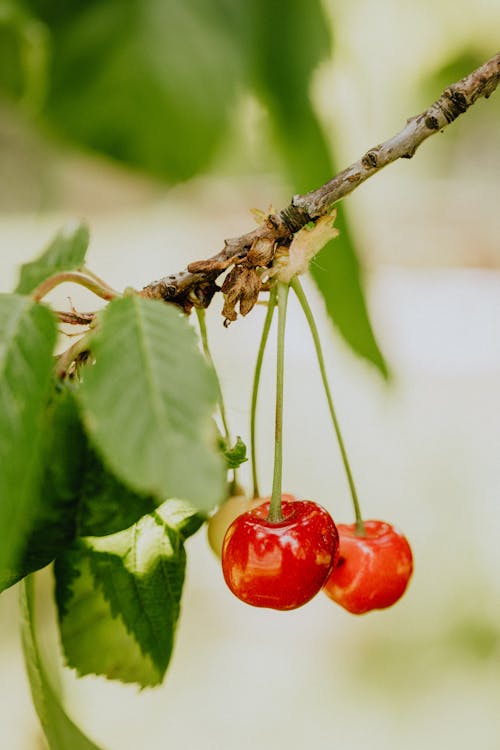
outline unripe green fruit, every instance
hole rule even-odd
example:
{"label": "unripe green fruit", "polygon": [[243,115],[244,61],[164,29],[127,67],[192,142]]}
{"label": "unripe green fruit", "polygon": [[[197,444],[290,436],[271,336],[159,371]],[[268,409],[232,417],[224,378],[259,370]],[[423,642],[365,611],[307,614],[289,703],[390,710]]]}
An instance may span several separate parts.
{"label": "unripe green fruit", "polygon": [[235,519],[243,513],[263,503],[265,499],[259,498],[252,500],[243,495],[235,495],[229,497],[210,518],[207,525],[207,534],[209,545],[217,556],[221,559],[222,548],[224,537],[228,528]]}

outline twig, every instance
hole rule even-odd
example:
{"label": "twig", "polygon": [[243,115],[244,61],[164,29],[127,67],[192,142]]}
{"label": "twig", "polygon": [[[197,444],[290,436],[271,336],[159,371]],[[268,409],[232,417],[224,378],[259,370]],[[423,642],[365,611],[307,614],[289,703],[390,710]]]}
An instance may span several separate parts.
{"label": "twig", "polygon": [[111,289],[107,284],[103,286],[92,277],[77,271],[65,271],[54,274],[42,282],[31,293],[33,298],[37,301],[41,301],[48,293],[61,284],[66,282],[78,284],[86,288],[104,300],[109,301],[117,297],[121,296],[119,292]]}
{"label": "twig", "polygon": [[69,312],[65,311],[54,311],[55,314],[60,322],[73,325],[90,325],[94,320],[97,314],[93,312],[79,312],[73,311]]}
{"label": "twig", "polygon": [[324,185],[304,195],[295,195],[288,206],[278,213],[269,215],[263,224],[252,231],[239,237],[226,240],[223,249],[211,258],[190,264],[187,269],[150,283],[139,292],[142,296],[160,299],[177,304],[188,312],[194,306],[199,307],[208,307],[215,292],[219,290],[216,280],[219,275],[232,265],[241,265],[250,270],[266,268],[272,265],[276,248],[289,244],[294,233],[307,224],[329,213],[333,205],[357,188],[363,182],[389,164],[401,158],[411,158],[424,140],[445,128],[480,98],[488,98],[496,89],[500,80],[500,52],[460,81],[448,87],[436,101],[422,113],[409,119],[401,131],[385,142],[369,149],[359,160],[339,173]]}
{"label": "twig", "polygon": [[322,215],[336,202],[350,193],[363,182],[384,167],[400,158],[412,158],[421,143],[437,132],[441,131],[462,114],[481,97],[488,98],[495,90],[500,80],[500,52],[497,55],[460,81],[447,88],[436,102],[422,113],[409,119],[405,127],[397,134],[385,142],[368,150],[362,158],[341,172],[325,185],[303,196],[296,196],[292,201],[293,205],[307,211],[312,219]]}

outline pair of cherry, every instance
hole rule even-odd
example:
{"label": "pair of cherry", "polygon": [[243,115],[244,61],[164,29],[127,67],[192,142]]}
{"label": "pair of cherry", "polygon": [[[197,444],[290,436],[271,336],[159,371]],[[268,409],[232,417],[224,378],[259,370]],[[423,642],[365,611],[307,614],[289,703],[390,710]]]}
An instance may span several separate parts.
{"label": "pair of cherry", "polygon": [[[287,610],[302,606],[323,589],[328,596],[349,611],[358,614],[391,606],[403,595],[411,575],[413,566],[411,549],[405,537],[390,525],[381,521],[363,521],[353,477],[330,390],[319,334],[308,302],[297,276],[288,281],[279,281],[271,290],[255,370],[251,407],[251,444],[254,497],[259,499],[255,455],[255,414],[262,359],[275,306],[278,310],[276,385],[275,446],[272,495],[268,500],[254,501],[251,508],[236,516],[227,529],[222,546],[222,566],[225,580],[232,592],[246,603],[256,606]],[[314,343],[332,422],[337,438],[350,490],[356,520],[356,524],[336,526],[329,513],[319,505],[309,500],[300,501],[289,495],[282,495],[283,394],[286,314],[289,288],[294,291],[306,317]],[[227,513],[223,505],[215,515]]]}
{"label": "pair of cherry", "polygon": [[412,554],[407,539],[396,529],[387,523],[375,520],[365,521],[362,529],[357,529],[356,524],[336,526],[329,513],[319,505],[311,501],[299,501],[289,495],[283,495],[281,504],[283,520],[276,522],[268,521],[269,503],[265,501],[237,517],[229,527],[225,535],[222,550],[222,563],[224,578],[231,591],[244,602],[255,606],[286,610],[297,608],[308,602],[322,589],[333,600],[352,613],[359,614],[391,606],[402,596],[407,587],[413,569]]}

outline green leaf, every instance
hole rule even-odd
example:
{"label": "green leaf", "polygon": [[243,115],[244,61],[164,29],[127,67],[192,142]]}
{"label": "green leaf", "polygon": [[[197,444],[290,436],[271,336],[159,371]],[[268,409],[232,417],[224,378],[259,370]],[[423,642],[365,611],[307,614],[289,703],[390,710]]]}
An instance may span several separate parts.
{"label": "green leaf", "polygon": [[84,474],[80,484],[77,524],[77,532],[79,536],[99,536],[111,534],[129,527],[143,516],[153,511],[159,504],[154,497],[135,492],[118,480],[114,474],[107,470],[93,448],[89,445]]}
{"label": "green leaf", "polygon": [[323,297],[328,314],[332,321],[354,352],[375,365],[384,378],[389,378],[389,371],[374,334],[369,317],[362,285],[362,274],[359,262],[349,235],[349,229],[342,206],[338,204],[335,224],[340,230],[340,234],[336,239],[328,243],[315,257],[310,266],[310,271]]}
{"label": "green leaf", "polygon": [[33,584],[33,580],[28,576],[21,589],[20,596],[22,619],[22,643],[25,662],[34,704],[48,743],[49,750],[100,750],[98,746],[88,739],[67,715],[56,693],[49,680],[42,662],[36,635],[35,622],[35,610]]}
{"label": "green leaf", "polygon": [[[254,37],[253,85],[268,109],[276,141],[295,192],[306,192],[328,181],[336,172],[325,136],[310,99],[311,78],[318,64],[330,54],[329,25],[319,0],[293,0],[287,4],[286,15],[279,3],[270,4],[262,0],[253,0],[255,24]],[[335,226],[340,229],[340,236],[325,246],[311,264],[312,275],[324,299],[329,316],[348,344],[356,353],[372,362],[383,375],[387,377],[387,367],[374,335],[367,311],[360,265],[342,205],[338,205]],[[274,43],[275,28],[280,28],[279,44]]]}
{"label": "green leaf", "polygon": [[[281,2],[270,3],[265,0],[250,0],[247,24],[251,23],[251,74],[253,84],[257,92],[270,108],[290,116],[289,125],[290,130],[302,127],[304,99],[309,102],[308,92],[312,74],[320,62],[329,55],[331,47],[329,25],[320,0],[289,0],[285,3]],[[298,125],[294,117],[300,118]]]}
{"label": "green leaf", "polygon": [[10,571],[10,575],[0,575],[0,590],[3,590],[28,574],[45,566],[70,545],[75,538],[77,506],[81,481],[85,468],[85,454],[87,442],[80,423],[71,392],[65,387],[61,392],[55,393],[44,417],[42,457],[43,465],[39,484],[36,510],[33,514],[31,529],[23,543],[17,566]]}
{"label": "green leaf", "polygon": [[44,25],[28,14],[23,6],[16,0],[3,0],[0,4],[0,92],[14,99],[32,113],[38,111],[43,101],[45,90],[48,50],[48,42]]}
{"label": "green leaf", "polygon": [[24,79],[22,59],[22,16],[13,2],[5,2],[0,9],[0,92],[5,92],[17,99],[21,98],[24,87]]}
{"label": "green leaf", "polygon": [[52,127],[66,138],[160,177],[175,181],[187,179],[207,167],[218,145],[223,139],[232,102],[237,92],[236,84],[241,54],[237,42],[226,31],[222,12],[203,0],[187,0],[183,2],[102,0],[98,2],[55,4],[31,0],[30,5],[50,27],[52,42],[52,81],[45,114]]}
{"label": "green leaf", "polygon": [[135,296],[112,301],[104,311],[97,334],[91,346],[97,362],[83,372],[84,381],[78,392],[87,428],[106,464],[116,476],[137,492],[154,495],[159,501],[169,497],[179,497],[206,511],[218,503],[224,494],[224,472],[221,458],[216,449],[210,416],[217,402],[217,382],[213,371],[207,364],[198,349],[195,333],[184,316],[175,307]]}
{"label": "green leaf", "polygon": [[70,546],[78,535],[106,535],[129,527],[144,515],[154,510],[157,504],[152,497],[138,495],[120,482],[103,466],[85,435],[72,388],[59,385],[45,414],[43,429],[42,468],[39,482],[38,499],[31,521],[31,529],[23,541],[17,564],[9,569],[0,571],[0,592],[25,576],[47,565]]}
{"label": "green leaf", "polygon": [[[310,271],[324,300],[329,317],[353,351],[376,366],[383,377],[388,377],[388,369],[374,334],[368,312],[363,287],[363,274],[342,203],[336,205],[337,214],[335,225],[340,231],[339,236],[327,244],[315,257],[310,265]],[[303,128],[296,131],[286,128],[286,122],[282,123],[281,146],[295,190],[303,192],[326,182],[336,171],[328,151],[326,143],[312,108],[304,101]]]}
{"label": "green leaf", "polygon": [[83,265],[89,241],[89,230],[84,224],[76,226],[68,226],[59,232],[43,252],[37,260],[24,264],[21,268],[20,279],[16,291],[20,294],[29,294],[45,279],[59,272],[75,270]]}
{"label": "green leaf", "polygon": [[247,447],[239,435],[233,447],[228,447],[225,440],[221,435],[220,439],[221,449],[222,450],[226,460],[226,469],[235,469],[248,460],[247,455]]}
{"label": "green leaf", "polygon": [[68,664],[82,674],[97,674],[127,682],[136,682],[145,687],[161,683],[171,657],[184,578],[186,557],[183,542],[187,535],[194,532],[204,520],[183,502],[170,499],[151,515],[146,516],[129,529],[107,537],[90,537],[80,540],[79,544],[56,562],[56,594],[63,647]]}
{"label": "green leaf", "polygon": [[49,309],[22,296],[2,294],[0,298],[0,527],[3,542],[0,546],[0,578],[7,577],[16,564],[24,542],[29,532],[37,508],[39,484],[43,459],[44,415],[51,388],[53,360],[52,355],[56,337],[56,321]]}

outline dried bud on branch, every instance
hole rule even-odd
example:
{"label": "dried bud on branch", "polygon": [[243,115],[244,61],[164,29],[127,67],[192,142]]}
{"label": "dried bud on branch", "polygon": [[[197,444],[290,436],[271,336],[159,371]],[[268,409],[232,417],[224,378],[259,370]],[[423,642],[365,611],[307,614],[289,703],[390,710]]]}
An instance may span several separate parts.
{"label": "dried bud on branch", "polygon": [[261,279],[255,269],[237,265],[230,271],[223,284],[221,290],[225,297],[222,313],[225,319],[226,323],[231,322],[237,319],[236,305],[239,303],[239,312],[244,316],[249,313],[256,303],[262,284]]}

